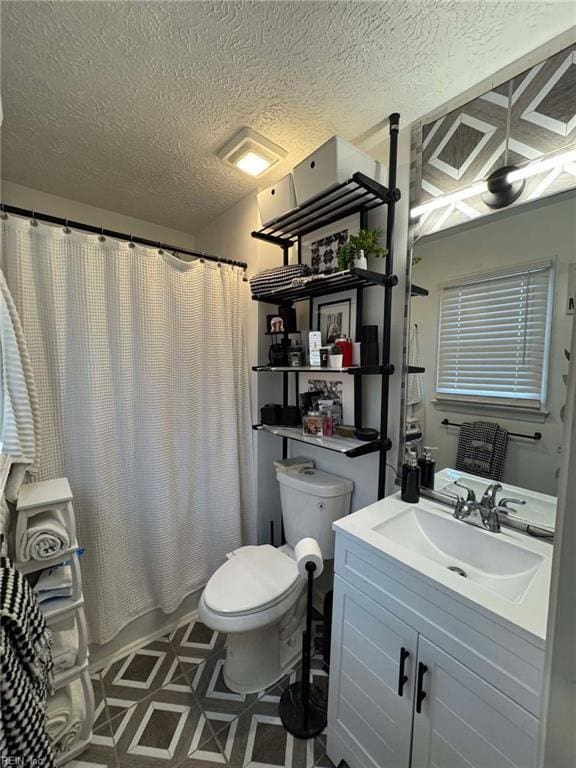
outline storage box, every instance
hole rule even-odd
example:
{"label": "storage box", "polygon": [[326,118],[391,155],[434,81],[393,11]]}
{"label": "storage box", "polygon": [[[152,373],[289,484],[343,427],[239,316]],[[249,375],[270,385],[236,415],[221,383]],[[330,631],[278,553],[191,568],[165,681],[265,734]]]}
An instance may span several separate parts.
{"label": "storage box", "polygon": [[380,164],[372,158],[348,142],[334,136],[294,168],[293,174],[297,205],[300,205],[335,186],[351,178],[354,173],[359,171],[373,179],[380,180],[381,170]]}
{"label": "storage box", "polygon": [[273,185],[258,193],[257,197],[262,225],[265,226],[282,215],[288,213],[296,207],[296,199],[292,174],[288,174]]}

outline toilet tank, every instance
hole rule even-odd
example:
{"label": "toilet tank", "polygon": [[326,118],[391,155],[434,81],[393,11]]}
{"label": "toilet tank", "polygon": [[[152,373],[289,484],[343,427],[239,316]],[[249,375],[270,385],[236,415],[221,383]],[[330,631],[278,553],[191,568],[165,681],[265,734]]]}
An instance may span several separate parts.
{"label": "toilet tank", "polygon": [[302,538],[311,537],[318,541],[324,559],[332,559],[334,555],[334,546],[335,536],[331,526],[333,522],[349,514],[353,482],[347,479],[335,476],[316,469],[306,469],[299,472],[277,473],[277,478],[280,485],[281,503],[285,537],[289,546],[293,548]]}

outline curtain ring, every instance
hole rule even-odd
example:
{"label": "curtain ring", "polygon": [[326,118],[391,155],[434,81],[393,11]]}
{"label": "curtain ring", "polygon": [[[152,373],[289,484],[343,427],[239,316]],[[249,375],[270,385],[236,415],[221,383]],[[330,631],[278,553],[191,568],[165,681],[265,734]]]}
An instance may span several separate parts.
{"label": "curtain ring", "polygon": [[35,217],[35,212],[33,209],[32,214],[32,218],[30,221],[30,225],[34,227],[38,227],[38,223]]}
{"label": "curtain ring", "polygon": [[99,242],[105,242],[106,240],[106,239],[103,233],[104,229],[102,225],[101,229],[101,233],[98,237]]}
{"label": "curtain ring", "polygon": [[63,229],[63,232],[66,234],[71,234],[71,230],[68,226],[68,219],[65,220],[65,225]]}
{"label": "curtain ring", "polygon": [[135,244],[133,242],[132,237],[133,237],[131,232],[130,235],[130,240],[128,244],[128,248],[129,246],[132,250],[133,249],[135,248]]}
{"label": "curtain ring", "polygon": [[158,253],[159,255],[163,255],[164,254],[164,250],[163,250],[161,241],[159,241],[158,246]]}

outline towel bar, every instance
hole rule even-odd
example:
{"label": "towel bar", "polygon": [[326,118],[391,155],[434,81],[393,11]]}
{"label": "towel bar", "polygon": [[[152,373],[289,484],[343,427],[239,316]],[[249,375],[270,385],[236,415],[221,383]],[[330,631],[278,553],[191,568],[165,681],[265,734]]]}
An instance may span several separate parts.
{"label": "towel bar", "polygon": [[[542,439],[542,432],[534,432],[534,435],[528,434],[518,433],[512,432],[508,432],[509,437],[516,437],[534,440],[538,441]],[[462,425],[457,423],[451,422],[446,418],[441,421],[441,425],[448,426],[461,427]]]}

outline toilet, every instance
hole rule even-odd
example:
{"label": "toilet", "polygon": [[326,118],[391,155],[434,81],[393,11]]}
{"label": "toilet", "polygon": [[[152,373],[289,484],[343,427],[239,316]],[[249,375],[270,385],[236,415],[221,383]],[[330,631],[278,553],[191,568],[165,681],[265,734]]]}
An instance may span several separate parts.
{"label": "toilet", "polygon": [[251,693],[263,690],[283,677],[294,665],[301,652],[301,639],[305,615],[305,583],[298,571],[294,557],[294,547],[302,538],[311,537],[318,541],[324,560],[334,559],[334,534],[331,523],[349,513],[353,485],[351,481],[314,469],[307,468],[300,471],[277,472],[286,544],[281,548],[265,545],[240,547],[229,554],[226,561],[211,577],[200,598],[199,613],[201,621],[212,629],[227,634],[227,650],[223,671],[224,681],[231,690],[238,693]]}

